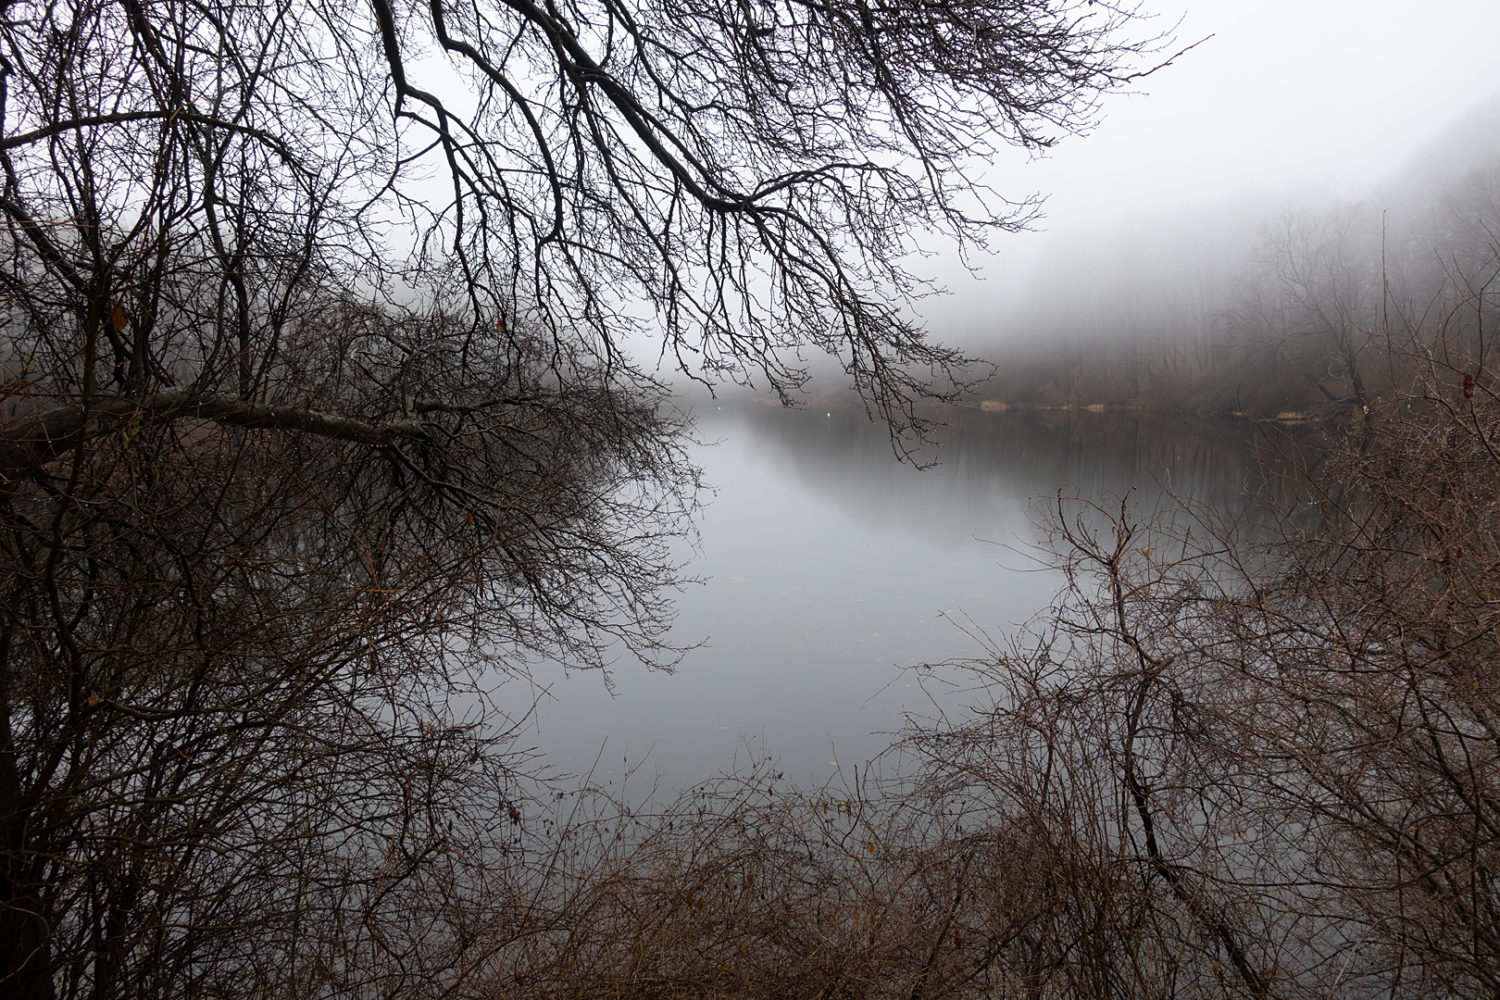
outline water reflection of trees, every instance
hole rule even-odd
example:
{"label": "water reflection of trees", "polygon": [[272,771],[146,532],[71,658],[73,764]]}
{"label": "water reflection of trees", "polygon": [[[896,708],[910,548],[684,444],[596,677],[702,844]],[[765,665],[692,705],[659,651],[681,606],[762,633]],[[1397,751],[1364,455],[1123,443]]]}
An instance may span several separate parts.
{"label": "water reflection of trees", "polygon": [[935,463],[925,471],[897,464],[886,431],[851,409],[811,413],[750,405],[741,414],[758,436],[782,449],[790,470],[821,494],[848,509],[894,520],[908,520],[912,510],[974,524],[1004,496],[1020,501],[1065,490],[1087,497],[1135,490],[1142,506],[1153,506],[1173,495],[1225,512],[1238,511],[1263,471],[1283,465],[1282,456],[1312,437],[1227,419],[1172,420],[1121,413],[1074,411],[983,411],[972,407],[946,410],[926,446],[915,452],[918,462]]}

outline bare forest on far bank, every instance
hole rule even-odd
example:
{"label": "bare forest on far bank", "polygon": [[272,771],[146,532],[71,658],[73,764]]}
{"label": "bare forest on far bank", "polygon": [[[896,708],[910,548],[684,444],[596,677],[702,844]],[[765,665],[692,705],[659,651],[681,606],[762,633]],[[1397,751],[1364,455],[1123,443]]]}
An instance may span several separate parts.
{"label": "bare forest on far bank", "polygon": [[999,331],[976,331],[973,340],[996,366],[996,376],[974,396],[995,406],[1138,409],[1144,411],[1243,414],[1257,418],[1326,419],[1356,413],[1417,375],[1386,333],[1402,336],[1445,321],[1444,309],[1480,307],[1500,267],[1494,249],[1500,225],[1500,98],[1491,98],[1455,121],[1402,164],[1393,164],[1385,182],[1361,200],[1249,200],[1173,215],[1170,210],[1068,244],[1040,266],[1026,297],[1002,310]]}

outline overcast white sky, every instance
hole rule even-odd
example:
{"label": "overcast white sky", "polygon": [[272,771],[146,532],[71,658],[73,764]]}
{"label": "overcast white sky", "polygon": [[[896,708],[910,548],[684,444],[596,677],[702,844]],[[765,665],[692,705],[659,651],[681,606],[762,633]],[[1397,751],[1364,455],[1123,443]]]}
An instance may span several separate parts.
{"label": "overcast white sky", "polygon": [[1049,211],[1056,227],[1129,204],[1202,200],[1300,178],[1319,183],[1364,185],[1399,165],[1406,152],[1478,100],[1500,89],[1500,1],[1480,0],[1168,0],[1144,0],[1162,11],[1161,24],[1184,16],[1180,36],[1185,42],[1209,34],[1215,36],[1141,84],[1141,95],[1116,96],[1105,105],[1106,122],[1090,137],[1069,141],[1045,161],[1014,170],[1054,196]]}
{"label": "overcast white sky", "polygon": [[971,313],[975,302],[1003,293],[1004,272],[1024,271],[1027,258],[1045,257],[1049,246],[1085,230],[1143,216],[1160,206],[1180,210],[1237,197],[1291,189],[1354,196],[1403,164],[1409,153],[1469,107],[1500,90],[1500,0],[1142,0],[1165,28],[1181,17],[1180,41],[1214,36],[1138,86],[1138,93],[1106,99],[1103,124],[1090,136],[1065,140],[1045,160],[995,163],[992,183],[1010,194],[1040,191],[1049,196],[1045,232],[1006,239],[984,286],[950,279],[957,301],[935,306],[929,319],[939,333],[946,318]]}

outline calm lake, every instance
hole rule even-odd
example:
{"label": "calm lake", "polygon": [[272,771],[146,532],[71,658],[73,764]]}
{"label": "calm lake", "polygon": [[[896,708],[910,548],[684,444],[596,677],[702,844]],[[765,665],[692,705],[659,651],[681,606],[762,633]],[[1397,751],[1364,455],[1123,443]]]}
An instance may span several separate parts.
{"label": "calm lake", "polygon": [[543,667],[536,677],[550,692],[537,707],[527,739],[555,769],[592,774],[594,783],[638,795],[655,784],[668,793],[769,755],[790,780],[823,783],[885,749],[909,713],[931,715],[936,709],[923,678],[948,710],[962,709],[964,695],[932,682],[945,674],[910,667],[984,655],[983,632],[997,643],[1052,601],[1061,576],[1037,561],[1035,516],[1058,491],[1095,498],[1132,491],[1142,509],[1173,493],[1218,506],[1237,506],[1254,464],[1248,423],[1147,422],[1116,414],[951,411],[927,456],[941,464],[924,470],[896,461],[885,432],[856,408],[791,410],[749,401],[697,407],[695,458],[715,492],[700,518],[701,552],[687,570],[706,582],[679,595],[675,643],[704,642],[670,675],[630,662],[615,664],[610,691],[599,674]]}

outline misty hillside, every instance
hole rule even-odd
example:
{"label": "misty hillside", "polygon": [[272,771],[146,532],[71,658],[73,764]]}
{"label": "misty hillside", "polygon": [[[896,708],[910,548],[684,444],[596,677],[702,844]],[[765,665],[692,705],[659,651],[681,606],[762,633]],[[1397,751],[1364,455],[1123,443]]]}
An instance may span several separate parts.
{"label": "misty hillside", "polygon": [[1500,265],[1500,98],[1499,93],[1454,118],[1360,200],[1288,195],[1278,198],[1242,198],[1150,216],[1072,240],[1039,264],[1023,298],[1009,307],[979,351],[998,365],[998,374],[979,394],[998,406],[1129,408],[1147,410],[1333,416],[1367,404],[1398,377],[1373,357],[1372,342],[1413,327],[1442,307],[1446,290],[1485,281]]}
{"label": "misty hillside", "polygon": [[1492,166],[1500,159],[1500,93],[1496,93],[1466,110],[1415,149],[1409,161],[1380,187],[1380,196],[1394,201],[1405,202],[1454,183],[1470,172]]}

